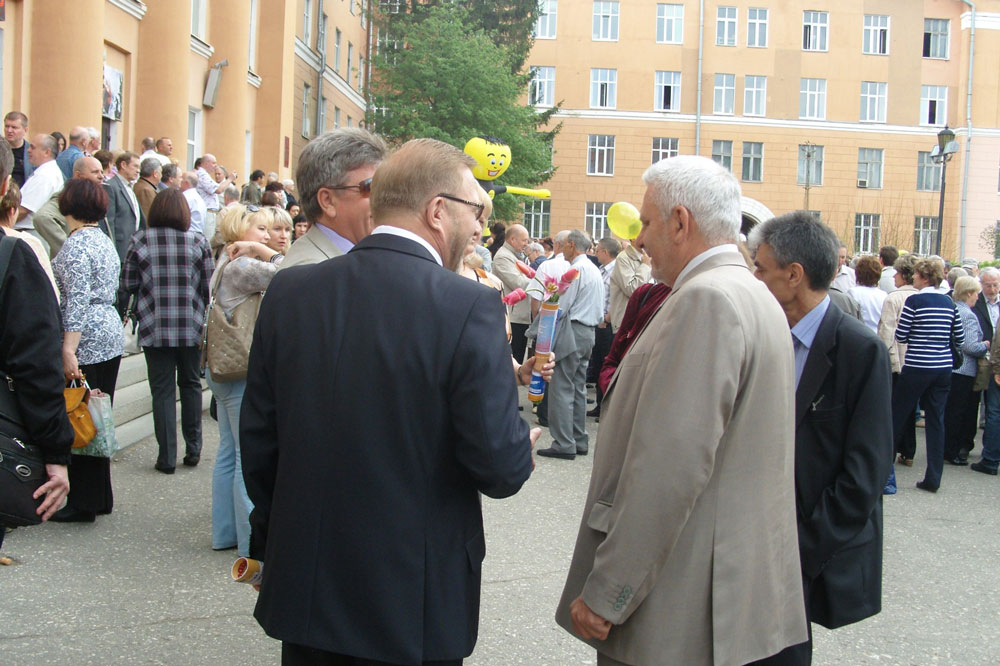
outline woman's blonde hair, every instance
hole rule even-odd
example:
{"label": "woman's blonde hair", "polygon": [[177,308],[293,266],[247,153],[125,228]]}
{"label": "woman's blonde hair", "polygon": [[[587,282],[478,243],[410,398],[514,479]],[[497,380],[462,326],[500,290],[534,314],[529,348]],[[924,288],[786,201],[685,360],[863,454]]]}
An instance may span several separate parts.
{"label": "woman's blonde hair", "polygon": [[280,207],[270,206],[266,206],[251,215],[251,219],[255,222],[262,217],[266,218],[269,229],[282,228],[293,230],[294,226],[292,219],[288,212]]}
{"label": "woman's blonde hair", "polygon": [[981,291],[981,287],[977,279],[967,275],[958,278],[955,283],[952,295],[953,300],[957,302],[963,301],[971,294],[977,294]]}

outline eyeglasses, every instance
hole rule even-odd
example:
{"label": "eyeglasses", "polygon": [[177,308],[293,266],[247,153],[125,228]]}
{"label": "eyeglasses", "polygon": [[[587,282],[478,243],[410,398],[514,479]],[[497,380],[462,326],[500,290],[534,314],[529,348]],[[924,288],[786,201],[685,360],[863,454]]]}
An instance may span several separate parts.
{"label": "eyeglasses", "polygon": [[443,193],[439,193],[437,196],[456,202],[461,203],[476,208],[478,212],[476,218],[477,222],[481,218],[485,210],[485,204],[482,203],[469,201],[455,196]]}
{"label": "eyeglasses", "polygon": [[345,185],[326,188],[329,189],[334,190],[357,189],[360,195],[367,198],[371,192],[372,178],[369,177],[353,185]]}

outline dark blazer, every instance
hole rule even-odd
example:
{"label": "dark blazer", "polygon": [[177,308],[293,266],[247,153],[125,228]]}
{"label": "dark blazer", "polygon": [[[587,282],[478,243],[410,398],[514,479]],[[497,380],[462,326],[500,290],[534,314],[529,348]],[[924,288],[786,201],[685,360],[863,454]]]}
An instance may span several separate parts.
{"label": "dark blazer", "polygon": [[992,340],[994,336],[994,328],[989,315],[987,303],[983,293],[980,291],[977,301],[972,309],[979,321],[983,335],[982,340]]}
{"label": "dark blazer", "polygon": [[869,329],[831,304],[814,339],[796,393],[796,488],[800,555],[805,585],[807,612],[810,620],[832,629],[877,614],[881,608],[882,552],[882,490],[889,475],[893,457],[891,405],[891,373],[886,346]]}
{"label": "dark blazer", "polygon": [[[132,207],[131,200],[126,191],[126,186],[120,177],[116,176],[103,185],[109,199],[108,209],[106,219],[106,226],[102,225],[102,230],[109,234],[115,244],[120,260],[124,262],[131,237],[135,230],[135,212]],[[140,229],[145,227],[145,217],[140,209]]]}
{"label": "dark blazer", "polygon": [[485,552],[479,492],[498,499],[516,493],[532,471],[528,426],[519,416],[500,293],[438,266],[422,246],[406,238],[378,233],[361,241],[349,254],[316,264],[281,270],[268,287],[255,328],[241,417],[240,444],[246,489],[252,502],[250,556],[265,562],[263,585],[254,615],[270,637],[327,651],[400,664],[463,658],[471,653],[477,636],[481,565]]}

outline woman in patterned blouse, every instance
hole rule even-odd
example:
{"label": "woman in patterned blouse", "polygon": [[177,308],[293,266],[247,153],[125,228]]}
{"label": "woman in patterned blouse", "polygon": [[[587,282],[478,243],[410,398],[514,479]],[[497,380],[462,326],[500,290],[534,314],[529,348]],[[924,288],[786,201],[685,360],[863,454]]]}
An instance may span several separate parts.
{"label": "woman in patterned blouse", "polygon": [[[102,187],[86,179],[72,179],[67,181],[59,198],[59,209],[66,219],[71,234],[53,261],[53,270],[60,292],[64,338],[62,350],[64,373],[67,380],[85,376],[90,387],[101,390],[113,399],[124,340],[122,322],[115,308],[115,299],[120,271],[120,261],[113,242],[97,225],[106,215],[109,200]],[[74,454],[69,473],[71,488],[66,507],[55,514],[51,520],[62,522],[93,522],[97,514],[109,514],[114,506],[109,459]]]}

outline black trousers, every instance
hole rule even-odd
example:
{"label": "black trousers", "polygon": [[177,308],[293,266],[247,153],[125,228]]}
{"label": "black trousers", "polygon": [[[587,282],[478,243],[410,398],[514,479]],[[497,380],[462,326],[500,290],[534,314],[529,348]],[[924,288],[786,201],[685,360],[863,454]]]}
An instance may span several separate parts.
{"label": "black trousers", "polygon": [[[68,470],[71,489],[67,501],[67,507],[75,511],[97,514],[110,514],[113,508],[113,493],[111,479],[110,458],[74,455]],[[113,400],[121,356],[100,363],[80,366],[80,370],[84,374],[91,389],[99,389]]]}
{"label": "black trousers", "polygon": [[945,412],[945,434],[944,459],[949,460],[961,456],[965,456],[974,448],[977,429],[977,416],[980,397],[980,393],[972,390],[975,377],[951,373],[951,386],[946,403]]}
{"label": "black trousers", "polygon": [[[338,654],[287,642],[282,642],[282,666],[396,666],[391,663]],[[423,661],[424,666],[461,666],[463,662],[462,658],[456,660],[434,661]]]}
{"label": "black trousers", "polygon": [[[614,334],[610,324],[606,324],[603,328],[599,326],[595,328],[595,341],[587,373],[587,383],[597,383],[606,356],[609,352],[614,339]],[[603,393],[598,385],[596,392],[596,404],[599,408],[603,398]]]}
{"label": "black trousers", "polygon": [[143,347],[152,398],[154,429],[159,449],[157,466],[171,468],[175,467],[177,454],[176,409],[174,385],[178,387],[180,394],[183,437],[187,456],[196,457],[200,456],[202,445],[201,420],[202,412],[202,387],[200,379],[200,351],[197,346],[187,347]]}
{"label": "black trousers", "polygon": [[[914,409],[904,423],[896,439],[896,452],[902,456],[911,460],[914,458],[916,447],[915,422],[916,416],[916,409]],[[896,386],[899,380],[899,373],[892,373],[892,383],[893,391],[896,391]]]}
{"label": "black trousers", "polygon": [[513,357],[519,363],[523,363],[527,343],[526,332],[529,325],[521,323],[515,323],[511,322],[511,341],[510,343]]}

